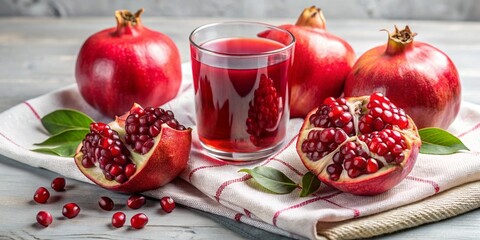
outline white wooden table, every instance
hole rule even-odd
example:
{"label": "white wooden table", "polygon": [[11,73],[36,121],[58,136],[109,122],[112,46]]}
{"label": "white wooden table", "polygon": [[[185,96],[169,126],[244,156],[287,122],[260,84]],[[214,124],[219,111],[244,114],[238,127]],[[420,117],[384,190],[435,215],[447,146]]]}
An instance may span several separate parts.
{"label": "white wooden table", "polygon": [[[141,209],[150,216],[150,221],[146,229],[134,231],[128,228],[114,229],[109,226],[111,214],[100,211],[97,205],[98,198],[103,195],[110,196],[115,202],[124,203],[129,196],[110,192],[96,186],[67,179],[68,190],[60,194],[50,191],[58,203],[39,206],[31,200],[35,190],[40,186],[49,187],[51,180],[59,175],[48,171],[23,165],[0,155],[0,239],[64,239],[68,238],[107,239],[243,239],[240,235],[227,229],[222,225],[201,214],[180,206],[171,214],[162,214],[157,201],[149,199],[147,206]],[[107,18],[58,19],[36,18],[0,18],[0,112],[29,99],[70,84],[74,83],[74,67],[77,53],[84,40],[94,32],[115,25],[114,17]],[[384,28],[393,29],[394,24],[401,26],[408,23],[414,32],[418,32],[417,40],[431,43],[445,52],[451,57],[459,70],[463,86],[463,99],[480,104],[480,22],[444,22],[365,20],[332,20],[327,22],[328,29],[349,41],[359,55],[372,47],[385,43],[387,37],[386,33],[377,31]],[[476,210],[458,217],[378,238],[399,239],[477,239],[480,232],[480,210]],[[189,61],[188,35],[193,28],[209,22],[231,20],[229,19],[185,19],[147,18],[142,21],[146,26],[163,32],[172,37],[179,47],[183,62]],[[62,202],[74,201],[83,206],[81,216],[70,220],[54,217],[54,224],[48,228],[41,228],[36,224],[35,215],[40,208],[50,211],[55,216],[60,216]],[[294,19],[252,19],[277,25],[283,23],[294,22]],[[123,209],[130,217],[134,210]]]}

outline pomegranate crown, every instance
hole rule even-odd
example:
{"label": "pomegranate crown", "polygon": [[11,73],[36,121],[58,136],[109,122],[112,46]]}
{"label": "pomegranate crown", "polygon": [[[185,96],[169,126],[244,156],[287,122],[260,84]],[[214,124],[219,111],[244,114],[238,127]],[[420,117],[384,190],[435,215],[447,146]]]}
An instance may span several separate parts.
{"label": "pomegranate crown", "polygon": [[137,12],[133,14],[133,13],[127,10],[119,10],[115,11],[115,16],[117,23],[117,31],[118,31],[124,27],[139,26],[141,26],[141,20],[140,16],[144,11],[143,7],[137,11]]}
{"label": "pomegranate crown", "polygon": [[389,54],[395,54],[403,51],[412,47],[414,38],[417,34],[417,33],[412,32],[408,25],[406,25],[404,29],[400,30],[398,28],[395,24],[394,27],[394,32],[391,33],[391,32],[385,29],[380,30],[382,31],[386,31],[388,34],[388,40],[386,52]]}
{"label": "pomegranate crown", "polygon": [[324,29],[326,28],[326,21],[322,12],[320,8],[318,8],[315,6],[310,6],[312,7],[305,8],[299,17],[295,25],[298,26],[308,26],[308,27]]}
{"label": "pomegranate crown", "polygon": [[398,28],[395,24],[394,27],[395,28],[393,33],[391,33],[387,30],[384,29],[383,31],[387,31],[389,35],[389,38],[397,42],[405,44],[413,41],[414,37],[418,34],[413,32],[412,32],[408,25],[406,25],[404,29],[400,30]]}

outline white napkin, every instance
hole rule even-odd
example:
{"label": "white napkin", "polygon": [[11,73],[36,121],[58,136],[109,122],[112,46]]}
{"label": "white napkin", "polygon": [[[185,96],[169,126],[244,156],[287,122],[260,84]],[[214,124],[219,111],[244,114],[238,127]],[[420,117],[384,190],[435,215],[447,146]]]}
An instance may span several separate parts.
{"label": "white napkin", "polygon": [[[183,81],[181,90],[175,99],[163,106],[174,111],[179,122],[194,129],[191,155],[186,169],[177,180],[161,188],[144,193],[157,198],[166,195],[173,197],[178,203],[194,208],[233,219],[271,232],[295,238],[302,236],[310,238],[317,238],[316,222],[334,222],[371,215],[415,202],[462,184],[480,180],[480,106],[463,101],[459,116],[448,130],[463,141],[471,151],[448,155],[428,155],[420,154],[413,170],[401,183],[386,193],[371,197],[361,197],[341,192],[323,185],[319,191],[311,196],[300,198],[298,189],[289,194],[279,195],[265,193],[250,186],[248,174],[237,172],[242,168],[252,168],[259,165],[274,167],[296,182],[300,182],[303,175],[307,171],[301,162],[295,150],[296,137],[303,119],[295,119],[290,121],[285,147],[279,152],[266,160],[247,166],[239,166],[229,165],[206,156],[200,146],[195,127],[192,78],[189,64],[183,64]],[[109,121],[85,103],[74,84],[63,89],[24,102],[0,114],[0,154],[31,166],[44,168],[73,179],[90,182],[77,168],[72,159],[42,154],[30,151],[36,147],[32,144],[40,142],[48,137],[40,122],[40,118],[56,109],[65,108],[72,108],[85,112],[97,121]]]}

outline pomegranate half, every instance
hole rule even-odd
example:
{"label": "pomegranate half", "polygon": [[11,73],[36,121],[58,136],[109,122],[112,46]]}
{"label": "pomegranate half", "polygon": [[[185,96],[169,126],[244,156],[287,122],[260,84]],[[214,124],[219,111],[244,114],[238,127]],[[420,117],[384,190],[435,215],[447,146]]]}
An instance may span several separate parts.
{"label": "pomegranate half", "polygon": [[395,31],[389,35],[387,44],[370,49],[359,58],[355,64],[345,83],[344,95],[347,97],[368,95],[375,92],[381,92],[395,103],[399,107],[403,108],[414,121],[418,128],[433,127],[448,128],[458,114],[461,101],[461,85],[456,67],[449,57],[438,49],[426,43],[414,40],[415,35],[407,25],[405,29],[400,30],[395,27]]}
{"label": "pomegranate half", "polygon": [[144,106],[160,106],[172,99],[176,96],[182,80],[180,54],[174,42],[165,34],[149,29],[142,24],[140,16],[144,9],[140,10],[134,14],[126,10],[115,11],[115,15],[118,26],[103,30],[92,35],[85,41],[78,54],[75,71],[76,81],[81,94],[86,102],[107,116],[113,116],[122,114],[129,110],[134,102]]}
{"label": "pomegranate half", "polygon": [[110,190],[127,193],[135,193],[158,188],[171,181],[183,171],[187,164],[191,147],[191,128],[186,128],[177,121],[171,111],[160,108],[149,107],[144,109],[138,105],[134,105],[130,111],[109,124],[101,123],[91,123],[90,132],[78,147],[74,158],[77,166],[84,175],[98,185]]}
{"label": "pomegranate half", "polygon": [[297,142],[297,152],[305,166],[318,177],[321,181],[342,191],[358,195],[374,195],[387,191],[396,185],[411,172],[418,155],[421,142],[416,126],[410,117],[406,115],[404,110],[395,106],[389,99],[378,93],[374,93],[370,96],[351,98],[327,98],[320,106],[309,113],[301,128]]}
{"label": "pomegranate half", "polygon": [[[312,6],[303,10],[295,25],[291,24],[286,24],[279,27],[289,31],[294,35],[296,40],[292,66],[289,72],[289,83],[291,91],[290,96],[290,116],[304,118],[308,112],[318,106],[325,98],[330,96],[339,97],[342,93],[345,80],[351,69],[355,61],[356,56],[352,47],[342,38],[331,33],[326,30],[326,22],[321,9]],[[259,36],[287,43],[287,39],[280,39],[283,37],[267,31]]]}

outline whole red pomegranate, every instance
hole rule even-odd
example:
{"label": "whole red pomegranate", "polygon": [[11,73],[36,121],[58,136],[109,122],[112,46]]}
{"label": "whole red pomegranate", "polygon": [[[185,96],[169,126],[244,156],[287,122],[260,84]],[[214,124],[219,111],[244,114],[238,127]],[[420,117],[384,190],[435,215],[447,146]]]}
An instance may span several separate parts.
{"label": "whole red pomegranate", "polygon": [[[290,108],[290,113],[291,117],[305,117],[309,111],[316,107],[327,97],[332,96],[337,97],[341,95],[346,77],[355,61],[356,56],[351,46],[343,39],[327,31],[325,25],[325,19],[322,12],[318,7],[313,6],[305,9],[299,17],[295,25],[289,24],[283,25],[278,27],[288,30],[295,36],[296,40],[293,65],[289,71],[289,84],[291,89]],[[278,36],[266,33],[260,35],[260,36],[281,41]]]}
{"label": "whole red pomegranate", "polygon": [[413,40],[415,35],[407,25],[402,31],[395,27],[395,31],[389,35],[387,44],[373,48],[364,53],[357,61],[347,79],[345,85],[344,93],[346,97],[367,95],[377,91],[383,93],[411,116],[418,128],[431,127],[438,127],[446,129],[453,122],[459,111],[461,99],[461,85],[456,67],[447,55],[438,49],[426,43]]}
{"label": "whole red pomegranate", "polygon": [[409,174],[413,167],[419,152],[421,141],[415,124],[403,109],[397,107],[390,100],[379,93],[375,93],[370,96],[351,98],[328,98],[317,108],[313,110],[307,115],[300,131],[297,143],[297,152],[305,166],[322,181],[342,191],[358,195],[374,195],[387,191],[396,185]]}
{"label": "whole red pomegranate", "polygon": [[127,193],[135,193],[155,189],[171,181],[183,171],[187,164],[191,147],[191,129],[183,126],[175,119],[173,111],[150,107],[144,109],[138,105],[134,105],[130,111],[108,124],[98,122],[90,124],[90,131],[79,146],[74,158],[77,166],[84,175],[98,185],[110,190]]}
{"label": "whole red pomegranate", "polygon": [[92,35],[84,43],[78,55],[75,72],[76,79],[81,95],[89,104],[107,116],[113,116],[122,114],[127,111],[134,102],[146,106],[160,106],[175,97],[179,89],[182,80],[180,56],[175,43],[167,36],[159,32],[151,30],[142,25],[140,17],[144,9],[140,9],[135,15],[126,10],[115,11],[117,27],[106,29]]}

